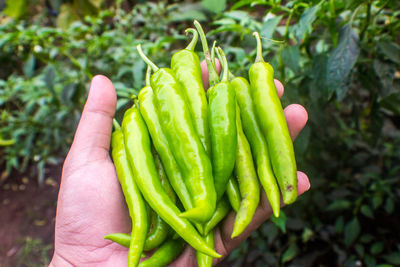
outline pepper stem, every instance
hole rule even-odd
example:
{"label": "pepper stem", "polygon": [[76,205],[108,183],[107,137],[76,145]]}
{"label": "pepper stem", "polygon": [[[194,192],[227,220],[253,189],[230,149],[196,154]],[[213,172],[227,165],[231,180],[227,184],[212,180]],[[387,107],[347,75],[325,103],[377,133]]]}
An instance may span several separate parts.
{"label": "pepper stem", "polygon": [[219,79],[218,74],[211,61],[210,51],[209,50],[206,37],[204,32],[200,24],[197,20],[196,21],[195,19],[194,24],[200,36],[201,41],[205,58],[207,64],[207,68],[209,73],[209,82],[210,86],[212,86],[219,82]]}
{"label": "pepper stem", "polygon": [[223,72],[222,79],[220,79],[224,82],[228,82],[229,80],[229,72],[227,59],[224,52],[223,51],[220,47],[217,47],[216,52],[218,57],[221,62],[223,68]]}
{"label": "pepper stem", "polygon": [[215,56],[215,51],[216,41],[214,41],[211,49],[211,59],[214,69],[216,69]]}
{"label": "pepper stem", "polygon": [[193,28],[189,28],[185,30],[186,36],[189,32],[193,34],[193,37],[191,41],[185,49],[187,50],[194,51],[194,49],[197,43],[198,39],[198,32]]}
{"label": "pepper stem", "polygon": [[264,60],[262,54],[262,44],[260,36],[258,32],[253,32],[253,36],[255,36],[257,41],[257,53],[256,57],[255,62],[264,62]]}
{"label": "pepper stem", "polygon": [[142,49],[140,44],[137,45],[137,50],[140,56],[148,65],[149,66],[150,66],[153,71],[156,72],[159,68],[145,55]]}
{"label": "pepper stem", "polygon": [[117,130],[121,130],[121,127],[117,120],[114,118],[113,121],[113,125],[116,131]]}
{"label": "pepper stem", "polygon": [[145,80],[146,82],[146,86],[150,86],[150,82],[151,70],[150,66],[148,64],[146,72],[146,76]]}

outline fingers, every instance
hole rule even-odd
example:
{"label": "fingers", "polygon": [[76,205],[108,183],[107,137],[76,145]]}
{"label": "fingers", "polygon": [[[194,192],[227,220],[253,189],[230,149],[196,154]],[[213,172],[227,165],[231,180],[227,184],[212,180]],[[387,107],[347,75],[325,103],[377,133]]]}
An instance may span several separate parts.
{"label": "fingers", "polygon": [[112,128],[112,121],[115,111],[117,98],[116,93],[111,81],[107,77],[100,75],[96,75],[92,80],[88,96],[72,145],[66,161],[66,162],[78,154],[80,160],[96,160],[96,158],[107,156],[109,148]]}
{"label": "fingers", "polygon": [[[209,86],[209,75],[207,65],[205,60],[204,59],[201,63],[202,75],[203,85],[205,90],[207,90]],[[215,63],[218,74],[219,73],[221,72],[221,65],[218,59],[215,59]]]}
{"label": "fingers", "polygon": [[[255,213],[253,217],[252,221],[249,225],[241,235],[231,240],[231,236],[233,229],[235,217],[235,213],[233,212],[230,213],[225,220],[221,228],[221,232],[216,232],[215,241],[216,251],[223,254],[223,256],[226,256],[235,248],[241,243],[256,229],[272,215],[272,209],[265,194],[263,192],[260,204]],[[309,180],[306,174],[302,172],[298,171],[297,173],[298,179],[298,196],[309,190],[310,186]],[[218,259],[219,261],[223,259]]]}
{"label": "fingers", "polygon": [[283,96],[284,92],[284,88],[283,84],[279,81],[280,80],[274,79],[274,81],[277,91],[279,98],[281,98]]}
{"label": "fingers", "polygon": [[304,107],[298,104],[291,104],[284,109],[284,113],[292,141],[294,141],[300,132],[305,126],[308,119],[308,114]]}

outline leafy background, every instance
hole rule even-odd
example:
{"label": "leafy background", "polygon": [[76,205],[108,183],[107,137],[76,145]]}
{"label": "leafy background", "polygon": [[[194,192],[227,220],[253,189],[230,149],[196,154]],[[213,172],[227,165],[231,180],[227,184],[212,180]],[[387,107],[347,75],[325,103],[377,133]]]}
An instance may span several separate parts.
{"label": "leafy background", "polygon": [[[309,122],[294,144],[299,168],[307,173],[311,180],[312,188],[294,204],[285,208],[283,216],[265,223],[226,260],[230,266],[400,266],[400,223],[399,219],[400,175],[400,19],[400,3],[395,0],[378,1],[344,0],[315,1],[243,0],[164,1],[42,0],[9,0],[0,4],[3,14],[0,21],[0,147],[1,185],[5,186],[19,173],[30,172],[30,178],[43,185],[46,167],[61,163],[71,142],[85,100],[90,79],[97,73],[105,74],[114,82],[118,96],[117,117],[130,105],[129,97],[143,86],[145,64],[138,57],[135,47],[139,42],[155,62],[162,66],[167,66],[172,54],[185,45],[187,38],[183,32],[196,18],[207,27],[209,41],[217,40],[228,55],[232,72],[246,77],[248,69],[255,57],[255,42],[251,32],[259,31],[263,37],[264,56],[274,67],[276,76],[285,86],[284,106],[290,103],[299,103],[306,107],[309,114]],[[24,249],[33,247],[41,253],[49,251],[49,245],[31,239]],[[29,262],[28,252],[19,261]],[[41,257],[45,265],[47,257]]]}

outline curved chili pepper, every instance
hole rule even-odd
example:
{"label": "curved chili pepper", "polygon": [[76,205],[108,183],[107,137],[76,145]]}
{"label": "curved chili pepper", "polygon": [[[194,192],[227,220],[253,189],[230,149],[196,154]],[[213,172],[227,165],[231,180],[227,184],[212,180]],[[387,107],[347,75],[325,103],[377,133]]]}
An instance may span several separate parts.
{"label": "curved chili pepper", "polygon": [[[185,210],[190,210],[193,206],[191,197],[187,189],[183,179],[182,174],[172,154],[172,152],[160,123],[157,108],[156,110],[154,95],[153,91],[149,84],[150,82],[148,78],[147,85],[140,92],[138,98],[140,111],[149,131],[153,144],[163,165],[169,181],[181,202]],[[201,232],[203,231],[202,225],[195,223],[196,228]]]}
{"label": "curved chili pepper", "polygon": [[140,190],[143,196],[152,209],[180,236],[195,249],[213,257],[222,257],[208,246],[190,222],[187,219],[179,217],[180,211],[172,201],[164,190],[158,177],[151,150],[151,143],[149,133],[141,115],[135,104],[134,106],[126,111],[124,115],[122,126],[128,159],[132,169],[134,179]]}
{"label": "curved chili pepper", "polygon": [[231,207],[229,203],[226,199],[226,197],[223,197],[218,203],[215,211],[212,217],[204,226],[204,233],[202,234],[206,235],[212,230],[213,230],[218,223],[227,215],[230,210]]}
{"label": "curved chili pepper", "polygon": [[239,212],[238,211],[240,207],[241,200],[241,196],[238,184],[236,177],[231,177],[228,182],[226,190],[226,193],[230,202],[231,206],[235,212]]}
{"label": "curved chili pepper", "polygon": [[[198,265],[198,267],[211,267],[213,262],[213,258],[205,254],[198,251],[196,251],[196,257]],[[214,233],[215,232],[211,231],[204,237],[205,242],[211,247],[214,247]]]}
{"label": "curved chili pepper", "polygon": [[172,239],[168,241],[167,241],[156,250],[153,255],[139,264],[139,267],[155,267],[153,266],[161,267],[166,266],[179,256],[182,251],[184,247],[184,242],[180,239]]}
{"label": "curved chili pepper", "polygon": [[284,204],[288,204],[293,203],[297,197],[297,184],[296,163],[293,145],[283,111],[281,103],[277,94],[277,90],[273,78],[274,71],[271,65],[263,61],[262,54],[262,43],[259,35],[256,31],[254,34],[257,40],[257,56],[255,62],[249,69],[249,78],[251,86],[251,93],[258,120],[267,142],[269,154],[273,170],[279,185],[282,195]]}
{"label": "curved chili pepper", "polygon": [[107,239],[112,241],[116,243],[125,247],[129,248],[130,245],[131,235],[124,233],[113,233],[105,236],[104,239]]}
{"label": "curved chili pepper", "polygon": [[259,203],[260,195],[260,188],[257,177],[251,152],[250,146],[244,133],[242,128],[241,117],[241,111],[238,105],[236,105],[237,132],[238,146],[236,156],[235,168],[234,172],[239,182],[239,187],[242,198],[239,209],[236,215],[234,226],[231,238],[233,238],[241,234],[251,221]]}
{"label": "curved chili pepper", "polygon": [[128,266],[137,266],[141,256],[145,242],[148,229],[148,218],[145,203],[134,178],[134,172],[129,165],[127,157],[127,148],[129,148],[124,141],[124,134],[115,118],[113,121],[115,129],[111,137],[112,155],[118,178],[122,188],[132,221],[132,232],[131,237],[133,241],[129,244],[128,261]]}
{"label": "curved chili pepper", "polygon": [[191,28],[185,30],[186,34],[189,32],[193,34],[193,39],[185,49],[181,50],[173,55],[171,61],[171,69],[174,71],[176,79],[182,84],[183,91],[187,99],[188,105],[195,129],[208,155],[211,153],[211,145],[208,122],[208,107],[207,100],[202,80],[202,73],[198,56],[194,51],[194,49],[198,39],[198,34],[196,30]]}
{"label": "curved chili pepper", "polygon": [[210,160],[194,127],[188,107],[180,84],[176,79],[172,70],[167,68],[159,68],[147,58],[141,49],[139,44],[137,48],[140,55],[145,62],[151,67],[154,72],[151,78],[151,86],[153,90],[157,106],[162,127],[171,148],[172,153],[182,173],[187,188],[192,197],[193,208],[180,214],[181,217],[188,218],[197,222],[204,222],[211,218],[216,206],[216,195],[213,181],[212,168]]}
{"label": "curved chili pepper", "polygon": [[258,122],[251,94],[251,89],[247,80],[241,77],[236,77],[230,82],[235,89],[237,98],[237,102],[240,108],[241,120],[244,132],[251,147],[252,154],[254,158],[258,177],[265,191],[273,211],[275,217],[279,217],[280,205],[280,192],[273,172],[267,144]]}
{"label": "curved chili pepper", "polygon": [[183,179],[181,172],[173,156],[165,134],[161,126],[161,125],[154,101],[154,93],[149,84],[140,91],[138,98],[140,111],[149,131],[154,146],[161,160],[170,183],[184,207],[187,210],[192,208],[192,201]]}
{"label": "curved chili pepper", "polygon": [[[220,53],[224,59],[222,63],[223,67],[223,74],[221,82],[217,80],[210,80],[210,84],[211,88],[207,90],[207,94],[209,105],[209,123],[212,149],[212,163],[215,188],[217,195],[217,200],[219,200],[225,192],[228,181],[233,172],[237,142],[236,133],[236,118],[235,104],[236,106],[235,92],[228,80],[228,64],[222,49],[218,48],[217,53]],[[211,58],[206,54],[209,54],[207,41],[203,29],[199,23],[195,21],[195,26],[199,32],[204,52],[206,58],[206,62],[211,61],[206,64],[212,66],[209,70],[209,76],[212,77],[217,72],[212,65]]]}

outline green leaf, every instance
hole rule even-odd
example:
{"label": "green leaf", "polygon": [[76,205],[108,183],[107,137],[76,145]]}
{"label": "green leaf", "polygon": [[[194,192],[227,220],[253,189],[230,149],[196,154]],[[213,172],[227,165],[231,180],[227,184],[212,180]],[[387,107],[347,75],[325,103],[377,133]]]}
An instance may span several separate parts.
{"label": "green leaf", "polygon": [[372,200],[373,205],[374,209],[378,208],[383,203],[383,199],[381,195],[377,194],[379,195],[375,195]]}
{"label": "green leaf", "polygon": [[226,0],[202,0],[202,5],[208,10],[215,13],[219,13],[225,10],[226,8]]}
{"label": "green leaf", "polygon": [[370,207],[366,205],[362,205],[360,210],[363,215],[369,218],[373,219],[374,217],[372,209]]}
{"label": "green leaf", "polygon": [[385,203],[385,207],[384,207],[386,212],[389,214],[392,214],[394,210],[394,203],[392,199],[391,198],[387,198],[386,202]]}
{"label": "green leaf", "polygon": [[307,243],[311,238],[314,234],[314,233],[310,228],[306,227],[303,232],[302,235],[302,239],[303,243]]}
{"label": "green leaf", "polygon": [[266,38],[271,39],[273,36],[274,31],[275,33],[276,28],[281,20],[283,16],[281,15],[282,16],[278,16],[267,19],[262,25],[261,29],[260,34],[263,38]]}
{"label": "green leaf", "polygon": [[384,243],[382,242],[377,242],[373,244],[370,249],[371,254],[375,255],[379,254],[383,251],[384,247]]}
{"label": "green leaf", "polygon": [[334,48],[328,60],[327,65],[327,84],[331,91],[335,91],[339,101],[346,95],[348,88],[343,84],[346,80],[357,60],[360,52],[358,42],[358,36],[349,23],[348,23],[341,29],[339,37],[338,46]]}
{"label": "green leaf", "polygon": [[388,254],[383,256],[384,259],[391,264],[393,264],[397,266],[399,266],[400,264],[400,252],[394,252],[390,254]]}
{"label": "green leaf", "polygon": [[338,199],[340,200],[336,200],[329,205],[326,209],[328,211],[345,210],[346,210],[352,206],[352,202],[342,199]]}
{"label": "green leaf", "polygon": [[281,259],[282,263],[284,263],[290,261],[298,254],[299,250],[296,244],[294,243],[292,243],[288,248],[282,255]]}
{"label": "green leaf", "polygon": [[353,220],[352,220],[346,224],[344,231],[344,244],[348,247],[355,241],[360,232],[360,225],[357,218],[353,218]]}
{"label": "green leaf", "polygon": [[24,74],[28,77],[26,78],[31,78],[33,76],[35,67],[36,59],[34,55],[32,54],[30,54],[30,55],[26,61],[25,61],[23,69],[24,70]]}
{"label": "green leaf", "polygon": [[396,92],[398,92],[397,88],[395,88],[394,83],[396,72],[396,68],[395,64],[388,62],[384,62],[380,60],[374,58],[373,63],[373,69],[376,74],[379,78],[380,86],[379,91],[381,92],[381,96],[384,97],[391,93]]}
{"label": "green leaf", "polygon": [[297,73],[300,69],[300,51],[298,46],[286,46],[282,51],[282,56],[283,64],[290,68],[293,72]]}
{"label": "green leaf", "polygon": [[380,50],[387,58],[388,59],[396,63],[400,64],[400,46],[397,44],[392,42],[386,41],[382,41],[377,43],[377,45]]}
{"label": "green leaf", "polygon": [[277,218],[274,216],[271,217],[271,221],[284,233],[286,233],[286,222],[287,218],[284,212],[281,211],[279,217]]}
{"label": "green leaf", "polygon": [[59,28],[63,29],[67,29],[73,22],[78,20],[80,19],[79,16],[72,5],[66,3],[61,6],[59,15],[58,15],[56,23]]}
{"label": "green leaf", "polygon": [[28,0],[7,0],[6,2],[6,6],[4,10],[4,14],[5,14],[16,19],[19,19],[27,13],[29,5],[28,4]]}
{"label": "green leaf", "polygon": [[399,106],[400,100],[400,92],[397,92],[390,94],[380,100],[379,105],[380,103],[381,108],[388,110],[392,112],[396,115],[400,115],[400,104]]}
{"label": "green leaf", "polygon": [[306,33],[310,33],[312,30],[312,24],[315,20],[317,16],[316,16],[321,7],[321,3],[324,1],[321,1],[320,3],[310,8],[307,8],[302,14],[298,22],[293,28],[294,35],[296,36],[298,43],[303,39]]}

